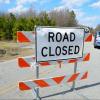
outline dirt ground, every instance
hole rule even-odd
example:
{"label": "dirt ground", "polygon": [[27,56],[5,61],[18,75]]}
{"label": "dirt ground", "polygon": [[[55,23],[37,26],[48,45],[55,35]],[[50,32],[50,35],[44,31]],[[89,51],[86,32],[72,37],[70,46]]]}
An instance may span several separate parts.
{"label": "dirt ground", "polygon": [[[20,57],[26,56],[33,55],[34,52],[33,49],[26,48],[22,48],[20,47],[25,47],[30,45],[31,44],[27,43],[20,44],[16,42],[10,41],[0,41],[0,58],[0,62],[2,62],[13,59]],[[6,51],[6,53],[4,52],[3,54],[1,51]]]}

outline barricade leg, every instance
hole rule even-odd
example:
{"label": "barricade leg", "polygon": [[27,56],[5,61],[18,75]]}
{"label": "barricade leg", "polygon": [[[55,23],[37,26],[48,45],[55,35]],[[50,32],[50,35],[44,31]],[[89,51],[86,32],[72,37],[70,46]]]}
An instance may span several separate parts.
{"label": "barricade leg", "polygon": [[[77,71],[77,60],[74,64],[74,73],[78,72]],[[72,88],[70,89],[74,90],[75,88],[75,81],[73,81]]]}
{"label": "barricade leg", "polygon": [[[39,66],[40,65],[36,64],[36,79],[39,79]],[[39,88],[36,88],[36,100],[41,100],[40,96],[39,95]]]}

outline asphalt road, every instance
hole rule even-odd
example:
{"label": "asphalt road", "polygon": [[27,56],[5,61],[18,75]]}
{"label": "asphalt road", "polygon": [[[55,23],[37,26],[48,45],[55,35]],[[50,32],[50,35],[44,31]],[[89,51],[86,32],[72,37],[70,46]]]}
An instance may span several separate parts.
{"label": "asphalt road", "polygon": [[[94,49],[93,47],[93,43],[86,43],[85,42],[84,53],[89,52],[91,53],[91,58],[89,62],[80,62],[78,63],[77,72],[79,72],[88,71],[89,73],[88,79],[81,81],[76,82],[76,89],[73,91],[70,90],[72,85],[73,84],[69,84],[57,86],[53,86],[48,88],[44,88],[40,89],[40,96],[44,99],[48,100],[49,99],[55,100],[56,99],[72,99],[87,100],[96,99],[100,99],[100,49]],[[24,92],[19,90],[18,87],[18,82],[21,81],[26,80],[35,79],[35,70],[34,68],[20,69],[17,64],[17,60],[11,60],[13,61],[9,61],[1,63],[0,64],[0,100],[5,99],[14,99],[12,100],[16,99],[20,100],[25,99],[23,100],[27,99],[30,100],[35,99],[35,94],[33,90],[25,91]],[[73,73],[74,69],[74,64],[63,64],[61,69],[59,69],[58,65],[53,65],[43,68],[40,67],[40,78],[46,78],[55,76],[68,74],[68,75]]]}

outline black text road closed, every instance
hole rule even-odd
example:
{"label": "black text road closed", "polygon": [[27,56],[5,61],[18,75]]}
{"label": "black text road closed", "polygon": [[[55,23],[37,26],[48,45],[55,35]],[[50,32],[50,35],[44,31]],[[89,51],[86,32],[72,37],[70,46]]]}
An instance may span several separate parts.
{"label": "black text road closed", "polygon": [[49,61],[60,60],[64,60],[73,58],[77,58],[82,57],[83,53],[84,37],[84,29],[80,28],[59,28],[43,27],[37,27],[36,30],[36,60],[39,61]]}

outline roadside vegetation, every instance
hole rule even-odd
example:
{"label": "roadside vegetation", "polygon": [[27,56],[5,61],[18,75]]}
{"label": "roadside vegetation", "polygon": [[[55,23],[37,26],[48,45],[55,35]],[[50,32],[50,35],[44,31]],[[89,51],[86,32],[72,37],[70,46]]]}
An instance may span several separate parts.
{"label": "roadside vegetation", "polygon": [[31,10],[30,8],[30,10],[26,12],[19,15],[15,14],[17,15],[15,15],[11,13],[0,13],[0,40],[16,40],[16,32],[19,31],[34,31],[34,27],[35,25],[46,26],[64,26],[68,27],[69,25],[69,27],[73,26],[77,26],[78,25],[78,21],[76,20],[76,16],[74,12],[75,11],[70,11],[66,9],[64,10],[59,10],[61,11],[54,10],[50,12],[46,13],[48,12],[44,11],[39,12],[39,13],[34,10]]}
{"label": "roadside vegetation", "polygon": [[[20,51],[17,43],[16,42],[16,32],[19,31],[34,31],[34,27],[35,25],[44,26],[55,26],[70,27],[74,27],[79,26],[84,27],[83,25],[79,25],[78,20],[76,18],[76,13],[75,15],[74,11],[71,11],[67,9],[59,10],[53,10],[49,12],[44,11],[38,12],[37,11],[30,8],[29,11],[19,14],[8,13],[4,13],[0,12],[0,60],[3,60],[3,58],[6,58],[10,56],[11,59],[16,57],[17,56],[22,54],[18,52]],[[28,50],[24,50],[23,52],[25,55],[29,55],[31,53],[29,52],[33,53],[30,51],[27,49]],[[97,26],[95,30],[100,30],[100,24],[98,25]],[[92,33],[93,32],[94,34],[94,29],[89,27]],[[24,45],[26,45],[25,43]]]}

